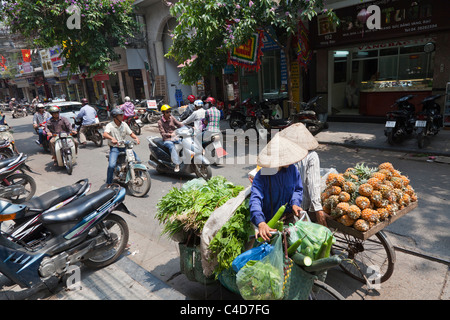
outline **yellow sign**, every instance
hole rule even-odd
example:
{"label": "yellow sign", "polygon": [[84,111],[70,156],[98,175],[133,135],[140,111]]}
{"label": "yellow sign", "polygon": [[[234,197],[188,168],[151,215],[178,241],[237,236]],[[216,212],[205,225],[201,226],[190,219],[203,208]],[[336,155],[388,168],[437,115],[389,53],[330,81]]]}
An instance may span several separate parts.
{"label": "yellow sign", "polygon": [[291,63],[291,72],[290,76],[292,95],[293,101],[295,102],[294,105],[299,112],[300,108],[300,103],[299,105],[300,99],[300,69],[298,61],[296,61]]}

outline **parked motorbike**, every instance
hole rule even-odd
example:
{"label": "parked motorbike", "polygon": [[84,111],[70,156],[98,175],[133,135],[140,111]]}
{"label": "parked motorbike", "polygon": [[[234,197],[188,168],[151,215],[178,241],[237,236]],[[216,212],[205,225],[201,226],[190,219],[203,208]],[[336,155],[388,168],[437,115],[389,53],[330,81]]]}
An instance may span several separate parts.
{"label": "parked motorbike", "polygon": [[140,135],[141,133],[141,127],[143,126],[142,122],[139,118],[139,115],[129,116],[125,121],[133,132],[137,135]]}
{"label": "parked motorbike", "polygon": [[280,131],[292,124],[292,121],[289,119],[277,119],[275,115],[270,111],[265,113],[260,110],[257,113],[257,117],[256,121],[255,126],[257,133],[260,138],[270,140],[271,138],[271,131],[274,130]]}
{"label": "parked motorbike", "polygon": [[12,134],[8,125],[0,125],[0,160],[3,159],[9,158],[17,154],[15,147],[15,143],[14,138]]}
{"label": "parked motorbike", "polygon": [[26,107],[22,105],[17,105],[13,110],[12,117],[14,118],[18,118],[27,116],[27,109]]}
{"label": "parked motorbike", "polygon": [[75,166],[77,153],[74,139],[72,135],[64,132],[59,133],[61,134],[54,135],[55,139],[55,154],[58,166],[61,167],[65,167],[69,175],[71,175],[73,171],[74,164]]}
{"label": "parked motorbike", "polygon": [[[31,200],[21,203],[25,210],[21,217],[18,217],[5,223],[9,223],[4,232],[8,240],[15,242],[23,241],[27,242],[31,237],[35,237],[35,232],[41,232],[43,228],[39,218],[44,214],[58,209],[79,198],[84,196],[89,192],[91,185],[87,179],[82,179],[71,185],[62,187],[48,192],[37,197],[33,197]],[[0,208],[1,213],[2,208]]]}
{"label": "parked motorbike", "polygon": [[[0,198],[6,199],[14,203],[21,203],[30,200],[34,195],[36,191],[36,183],[34,179],[27,174],[23,173],[25,169],[32,172],[30,168],[25,163],[28,157],[22,153],[15,156],[0,161]],[[16,173],[20,171],[22,173]]]}
{"label": "parked motorbike", "polygon": [[[211,178],[212,174],[209,160],[204,155],[205,152],[199,140],[195,136],[195,129],[185,126],[175,130],[177,138],[181,140],[180,143],[175,144],[176,150],[183,162],[180,166],[180,170],[177,174],[189,174],[194,173],[198,177],[207,180]],[[149,142],[150,156],[148,163],[160,173],[174,173],[175,164],[173,164],[169,150],[164,146],[162,137],[151,136],[146,138]]]}
{"label": "parked motorbike", "polygon": [[415,95],[406,95],[396,100],[394,104],[390,108],[397,107],[397,110],[388,112],[385,126],[384,133],[388,140],[389,144],[393,145],[403,140],[404,138],[413,133],[415,124],[415,106],[409,102]]}
{"label": "parked motorbike", "polygon": [[[17,243],[7,240],[4,235],[0,235],[0,272],[22,288],[32,288],[42,284],[43,280],[50,277],[61,277],[71,270],[71,266],[79,262],[91,268],[102,268],[116,261],[124,251],[128,243],[129,231],[126,221],[112,211],[121,211],[132,215],[123,203],[126,192],[123,188],[117,189],[106,188],[81,198],[62,208],[42,215],[39,220],[45,230],[45,235],[27,243]],[[5,221],[15,218],[20,218],[26,209],[21,206],[3,202],[1,207],[0,220]]]}
{"label": "parked motorbike", "polygon": [[140,117],[142,123],[148,123],[152,124],[158,122],[161,117],[161,113],[158,109],[163,101],[164,100],[160,99],[155,101],[157,101],[157,102],[156,106],[149,107],[146,99],[144,105],[142,105],[144,111]]}
{"label": "parked motorbike", "polygon": [[[126,140],[128,141],[119,141],[117,145],[125,145],[125,151],[119,153],[115,170],[114,171],[113,181],[121,185],[126,186],[131,195],[138,197],[142,197],[147,194],[151,187],[151,178],[147,168],[142,162],[136,160],[133,150],[134,142]],[[109,155],[106,156],[109,160]]]}
{"label": "parked motorbike", "polygon": [[296,123],[300,122],[304,124],[307,129],[314,135],[318,134],[322,130],[328,128],[328,123],[321,122],[317,116],[316,112],[314,110],[318,105],[318,101],[323,97],[317,96],[306,102],[302,102],[300,105],[301,110],[297,113],[293,114],[290,118],[292,123]]}
{"label": "parked motorbike", "polygon": [[436,99],[440,98],[442,94],[437,94],[425,98],[422,102],[423,107],[421,111],[417,114],[414,129],[416,135],[418,140],[418,147],[423,149],[424,145],[424,140],[426,136],[437,135],[439,131],[443,126],[443,119],[440,106],[436,103]]}
{"label": "parked motorbike", "polygon": [[229,120],[229,124],[231,129],[247,128],[245,129],[255,128],[256,112],[258,108],[258,104],[251,98],[247,98],[238,106],[240,107],[235,107],[231,112]]}
{"label": "parked motorbike", "polygon": [[[102,124],[98,123],[94,123],[94,124],[83,126],[86,128],[85,132],[86,140],[94,142],[95,146],[100,147],[102,147],[103,143],[103,137],[99,130],[102,128]],[[80,133],[82,125],[82,119],[78,119],[74,118],[75,124],[77,127],[77,135],[78,141],[80,144]]]}

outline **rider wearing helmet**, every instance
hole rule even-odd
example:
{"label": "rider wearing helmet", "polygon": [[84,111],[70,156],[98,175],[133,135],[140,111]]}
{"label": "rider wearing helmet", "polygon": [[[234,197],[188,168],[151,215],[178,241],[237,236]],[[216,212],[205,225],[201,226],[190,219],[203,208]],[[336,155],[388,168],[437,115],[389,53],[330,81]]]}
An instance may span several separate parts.
{"label": "rider wearing helmet", "polygon": [[82,121],[80,131],[80,135],[79,139],[82,146],[86,146],[87,140],[85,134],[86,130],[86,126],[89,125],[96,123],[97,119],[97,113],[95,109],[91,106],[88,104],[88,100],[84,97],[81,101],[81,102],[83,106],[80,110],[80,111],[76,117],[76,119],[82,119]]}
{"label": "rider wearing helmet", "polygon": [[183,124],[187,124],[194,123],[194,129],[198,131],[203,131],[203,120],[205,117],[205,111],[203,108],[203,101],[199,100],[194,101],[195,111],[186,119],[182,121]]}
{"label": "rider wearing helmet", "polygon": [[195,96],[193,95],[189,95],[187,98],[189,102],[188,106],[186,108],[180,116],[180,120],[184,120],[188,118],[196,109],[195,108]]}
{"label": "rider wearing helmet", "polygon": [[180,122],[174,118],[171,114],[171,107],[166,104],[161,107],[161,112],[164,114],[158,122],[159,131],[163,139],[164,146],[168,148],[171,154],[171,158],[175,166],[174,172],[178,172],[180,169],[179,167],[182,162],[175,148],[175,143],[179,143],[179,141],[175,139],[175,130],[178,128],[183,127],[183,123]]}
{"label": "rider wearing helmet", "polygon": [[208,97],[206,100],[209,105],[210,103],[210,107],[206,110],[205,115],[205,117],[206,131],[213,132],[220,132],[220,118],[221,116],[220,111],[216,108],[215,103],[216,105],[216,100],[212,97]]}
{"label": "rider wearing helmet", "polygon": [[133,117],[135,114],[135,107],[133,103],[131,101],[130,97],[126,96],[124,99],[125,103],[119,108],[124,112],[124,120],[126,120],[130,117]]}
{"label": "rider wearing helmet", "polygon": [[[60,111],[59,107],[55,106],[51,106],[47,111],[52,115],[46,122],[45,126],[45,130],[47,133],[48,138],[51,138],[50,142],[49,142],[51,154],[54,161],[55,165],[57,164],[55,153],[55,139],[52,135],[57,135],[63,132],[76,134],[76,131],[73,130],[71,124],[67,118],[60,116]],[[78,142],[74,139],[76,150],[77,153],[78,146]]]}
{"label": "rider wearing helmet", "polygon": [[36,142],[38,145],[42,146],[43,141],[44,137],[44,129],[43,127],[48,119],[51,117],[51,114],[45,110],[45,106],[41,103],[38,103],[36,107],[36,112],[33,117],[33,128],[38,132],[39,138]]}
{"label": "rider wearing helmet", "polygon": [[[119,144],[119,142],[124,141],[128,135],[135,140],[136,144],[140,144],[139,138],[135,134],[124,120],[124,112],[119,108],[114,108],[111,112],[111,116],[113,117],[113,121],[112,121],[105,126],[103,137],[109,140],[108,144],[110,148],[109,160],[107,172],[107,176],[106,183],[108,188],[112,184],[114,172],[119,154],[121,152],[125,152],[125,147],[123,144]],[[133,151],[137,161],[140,161],[135,152]]]}

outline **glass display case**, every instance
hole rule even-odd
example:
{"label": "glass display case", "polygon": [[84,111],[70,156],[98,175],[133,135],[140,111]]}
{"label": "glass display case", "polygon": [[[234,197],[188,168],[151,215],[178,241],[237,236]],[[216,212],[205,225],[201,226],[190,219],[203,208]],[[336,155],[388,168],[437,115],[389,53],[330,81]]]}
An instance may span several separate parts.
{"label": "glass display case", "polygon": [[433,78],[425,78],[421,79],[398,80],[378,81],[364,81],[360,83],[361,92],[369,92],[404,91],[423,91],[432,90],[433,82]]}

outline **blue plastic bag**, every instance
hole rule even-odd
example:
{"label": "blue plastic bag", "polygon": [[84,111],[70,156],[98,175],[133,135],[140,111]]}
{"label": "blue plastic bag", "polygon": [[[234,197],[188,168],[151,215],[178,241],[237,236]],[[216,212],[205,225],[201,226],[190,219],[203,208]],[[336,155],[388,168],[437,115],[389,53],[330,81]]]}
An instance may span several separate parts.
{"label": "blue plastic bag", "polygon": [[273,250],[273,246],[268,244],[269,243],[263,243],[263,244],[257,247],[251,249],[244,252],[238,256],[233,260],[232,265],[233,270],[237,273],[242,267],[246,265],[248,261],[253,260],[257,261],[261,260],[266,256]]}

